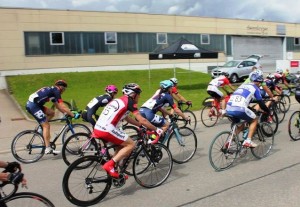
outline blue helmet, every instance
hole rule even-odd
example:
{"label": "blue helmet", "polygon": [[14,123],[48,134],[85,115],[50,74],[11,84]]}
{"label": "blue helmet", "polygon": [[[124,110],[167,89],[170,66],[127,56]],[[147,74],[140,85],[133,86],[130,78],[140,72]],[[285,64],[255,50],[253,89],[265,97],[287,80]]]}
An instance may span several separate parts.
{"label": "blue helmet", "polygon": [[160,82],[160,87],[163,89],[167,89],[174,86],[172,81],[168,80],[165,80]]}
{"label": "blue helmet", "polygon": [[250,74],[250,78],[251,82],[263,82],[264,79],[263,76],[262,72],[260,70],[256,70],[258,71],[255,71]]}

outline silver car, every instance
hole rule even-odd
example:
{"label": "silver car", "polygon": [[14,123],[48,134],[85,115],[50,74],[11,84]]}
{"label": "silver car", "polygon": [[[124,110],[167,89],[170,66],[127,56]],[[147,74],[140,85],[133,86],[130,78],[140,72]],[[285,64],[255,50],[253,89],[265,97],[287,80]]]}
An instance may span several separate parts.
{"label": "silver car", "polygon": [[211,71],[212,78],[215,78],[221,75],[223,73],[221,72],[226,72],[229,74],[229,78],[232,83],[235,83],[242,79],[243,79],[247,78],[252,71],[253,66],[257,66],[260,67],[260,65],[258,62],[258,60],[262,57],[259,55],[252,55],[247,58],[248,59],[242,60],[232,60],[227,62],[222,66],[215,68]]}

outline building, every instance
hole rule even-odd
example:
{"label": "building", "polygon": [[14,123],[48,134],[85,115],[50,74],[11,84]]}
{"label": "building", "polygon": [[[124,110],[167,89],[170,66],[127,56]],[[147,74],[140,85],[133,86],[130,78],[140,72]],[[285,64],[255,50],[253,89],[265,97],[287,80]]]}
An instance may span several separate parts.
{"label": "building", "polygon": [[[280,60],[284,67],[290,66],[288,61],[293,60],[293,67],[298,67],[300,56],[300,24],[271,22],[267,21],[198,17],[148,14],[83,11],[55,10],[12,8],[0,8],[1,21],[0,36],[0,77],[11,75],[57,71],[62,72],[119,69],[129,64],[132,68],[139,69],[148,68],[150,62],[148,56],[150,52],[157,51],[183,37],[196,45],[219,53],[219,58],[214,60],[199,59],[190,61],[196,68],[205,72],[207,66],[221,64],[231,58],[236,59],[242,59],[252,54],[263,54],[262,65],[267,68],[276,68],[276,61]],[[160,64],[164,64],[168,67],[173,64],[186,63],[186,60],[160,60],[151,62],[151,67]]]}

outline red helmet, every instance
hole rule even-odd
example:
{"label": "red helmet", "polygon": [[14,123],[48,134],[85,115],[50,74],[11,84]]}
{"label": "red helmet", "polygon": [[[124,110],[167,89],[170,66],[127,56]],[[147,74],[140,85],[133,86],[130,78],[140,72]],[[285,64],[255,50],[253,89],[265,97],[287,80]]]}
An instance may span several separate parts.
{"label": "red helmet", "polygon": [[55,83],[56,86],[62,86],[66,88],[67,86],[67,82],[66,81],[61,79],[62,80],[57,80]]}

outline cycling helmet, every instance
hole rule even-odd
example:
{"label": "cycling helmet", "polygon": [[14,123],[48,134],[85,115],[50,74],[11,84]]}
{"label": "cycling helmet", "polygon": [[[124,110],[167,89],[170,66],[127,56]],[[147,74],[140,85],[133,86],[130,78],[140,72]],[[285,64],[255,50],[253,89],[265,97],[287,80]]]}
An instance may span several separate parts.
{"label": "cycling helmet", "polygon": [[263,75],[259,73],[256,73],[256,71],[251,74],[250,75],[250,80],[253,82],[263,82],[264,78],[263,80]]}
{"label": "cycling helmet", "polygon": [[283,72],[283,70],[281,69],[277,69],[277,71],[276,72],[280,74],[284,73]]}
{"label": "cycling helmet", "polygon": [[175,78],[171,78],[170,81],[174,84],[172,85],[177,84],[178,84],[178,80]]}
{"label": "cycling helmet", "polygon": [[62,86],[66,88],[67,86],[67,82],[66,81],[61,79],[62,80],[57,80],[55,83],[56,86]]}
{"label": "cycling helmet", "polygon": [[105,89],[106,92],[110,94],[113,93],[118,93],[118,88],[114,85],[107,85]]}
{"label": "cycling helmet", "polygon": [[160,82],[160,87],[165,90],[171,88],[169,87],[173,87],[173,82],[170,80],[165,80]]}
{"label": "cycling helmet", "polygon": [[139,85],[135,83],[128,83],[130,84],[126,84],[123,88],[122,90],[123,94],[128,95],[132,94],[133,93],[140,94],[142,91]]}
{"label": "cycling helmet", "polygon": [[221,75],[223,75],[227,77],[229,77],[229,73],[225,72],[222,72]]}
{"label": "cycling helmet", "polygon": [[275,78],[275,76],[271,74],[268,74],[266,77],[266,78],[271,80]]}

